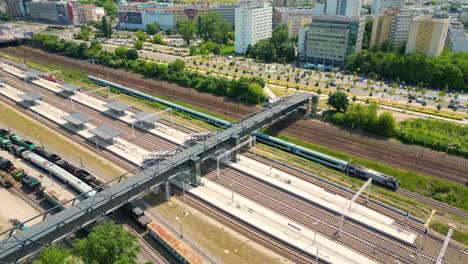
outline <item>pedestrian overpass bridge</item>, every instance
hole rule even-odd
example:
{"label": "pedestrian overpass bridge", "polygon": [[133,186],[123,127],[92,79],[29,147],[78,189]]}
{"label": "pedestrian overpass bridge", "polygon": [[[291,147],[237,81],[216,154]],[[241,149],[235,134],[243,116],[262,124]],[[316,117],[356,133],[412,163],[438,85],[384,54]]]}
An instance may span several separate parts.
{"label": "pedestrian overpass bridge", "polygon": [[0,263],[17,263],[35,254],[43,248],[60,240],[102,218],[144,193],[164,184],[169,188],[169,179],[184,171],[190,170],[195,177],[191,177],[196,185],[199,181],[199,168],[202,161],[207,159],[222,149],[228,149],[238,144],[242,138],[248,136],[253,132],[277,121],[305,106],[308,114],[312,105],[312,94],[304,93],[298,93],[259,111],[231,124],[225,130],[220,129],[213,132],[202,140],[189,147],[180,150],[176,154],[158,162],[146,164],[134,175],[128,178],[120,177],[114,180],[115,184],[91,197],[85,199],[82,194],[79,198],[83,200],[75,204],[76,199],[69,202],[72,206],[52,216],[48,216],[47,212],[38,216],[45,219],[25,230],[20,231],[13,229],[3,233],[7,238],[0,242]]}

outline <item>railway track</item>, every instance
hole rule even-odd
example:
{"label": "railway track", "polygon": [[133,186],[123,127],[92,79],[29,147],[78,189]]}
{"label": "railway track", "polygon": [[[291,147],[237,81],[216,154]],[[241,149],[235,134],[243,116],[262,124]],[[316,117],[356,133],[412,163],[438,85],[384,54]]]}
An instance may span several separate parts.
{"label": "railway track", "polygon": [[[415,247],[407,245],[385,235],[356,223],[351,220],[347,220],[341,233],[340,240],[336,240],[336,235],[340,227],[331,223],[340,223],[340,216],[325,209],[301,197],[281,190],[264,182],[257,180],[246,174],[228,168],[229,176],[222,176],[230,180],[216,180],[216,176],[212,174],[208,178],[230,190],[234,191],[239,194],[279,213],[295,222],[300,223],[308,228],[325,236],[372,259],[385,262],[394,257],[394,252],[403,250],[414,255],[418,254],[422,258],[426,259],[430,263],[436,260],[434,257],[418,250]],[[396,259],[403,263],[412,263],[411,259],[400,254]],[[320,228],[310,224],[314,220],[319,220]],[[375,251],[379,252],[383,255],[377,259],[373,256],[377,253]],[[324,231],[325,228],[330,231]],[[372,241],[368,239],[373,237]],[[235,184],[231,184],[234,180]],[[278,204],[280,207],[278,211]]]}
{"label": "railway track", "polygon": [[432,206],[435,208],[466,218],[468,218],[468,212],[464,210],[447,204],[425,196],[403,189],[400,188],[395,192],[406,197],[408,197]]}
{"label": "railway track", "polygon": [[[315,256],[313,256],[306,254],[300,250],[293,248],[288,244],[286,244],[267,234],[259,230],[253,226],[229,215],[224,212],[187,192],[185,192],[186,201],[189,205],[222,223],[227,225],[240,233],[247,234],[254,240],[275,251],[283,253],[283,255],[288,256],[297,263],[317,263]],[[173,187],[174,193],[180,196],[183,195],[181,190],[176,187]],[[326,263],[319,260],[319,263]]]}
{"label": "railway track", "polygon": [[147,232],[141,234],[134,229],[127,223],[124,221],[123,217],[120,212],[117,212],[113,214],[112,218],[113,218],[123,225],[124,230],[128,231],[132,233],[137,237],[137,241],[141,248],[148,256],[152,258],[153,261],[158,264],[167,264],[171,263],[167,260],[148,243],[143,237]]}
{"label": "railway track", "polygon": [[363,144],[354,140],[356,138],[347,134],[339,136],[327,131],[323,131],[319,130],[312,125],[305,125],[301,123],[288,120],[283,120],[272,126],[272,131],[280,132],[280,131],[303,140],[319,142],[322,145],[347,152],[351,150],[353,154],[374,160],[379,161],[385,160],[386,163],[389,163],[398,167],[408,169],[429,175],[433,175],[445,179],[462,184],[467,183],[468,168],[459,168],[459,166],[447,168],[446,165],[440,162],[433,162],[421,160],[416,152],[413,156],[402,151],[396,151],[386,148],[377,147],[369,144]]}
{"label": "railway track", "polygon": [[44,212],[46,209],[39,205],[39,203],[42,199],[38,201],[36,200],[35,200],[27,194],[22,191],[18,185],[20,184],[14,184],[12,187],[7,189],[9,192],[17,197],[18,197],[24,201],[33,208],[40,213]]}

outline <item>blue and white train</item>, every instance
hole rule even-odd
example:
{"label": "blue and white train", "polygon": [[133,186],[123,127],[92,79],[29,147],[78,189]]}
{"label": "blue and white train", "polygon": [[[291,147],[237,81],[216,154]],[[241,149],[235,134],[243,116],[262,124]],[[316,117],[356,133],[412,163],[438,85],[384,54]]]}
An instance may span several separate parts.
{"label": "blue and white train", "polygon": [[[349,164],[349,162],[338,159],[325,154],[308,149],[288,142],[259,132],[254,133],[258,141],[286,151],[327,166],[341,171],[345,171],[349,170],[349,173],[358,177],[367,178],[371,177],[373,181],[391,189],[396,190],[399,186],[398,180],[394,178],[376,171],[371,170],[356,164]],[[213,125],[220,127],[227,127],[231,124],[229,122],[200,112],[156,97],[150,95],[109,81],[92,76],[88,76],[89,79],[101,85],[114,88],[125,94],[154,102],[157,102],[168,106],[172,108],[176,111],[182,112]]]}
{"label": "blue and white train", "polygon": [[349,173],[356,176],[364,178],[372,178],[372,181],[380,184],[391,189],[396,190],[399,186],[398,180],[394,178],[373,170],[368,169],[357,164],[350,164],[349,162],[338,159],[325,154],[308,149],[291,143],[259,132],[255,133],[256,139],[258,141],[266,144],[289,152],[305,158],[338,170],[343,171],[349,170]]}

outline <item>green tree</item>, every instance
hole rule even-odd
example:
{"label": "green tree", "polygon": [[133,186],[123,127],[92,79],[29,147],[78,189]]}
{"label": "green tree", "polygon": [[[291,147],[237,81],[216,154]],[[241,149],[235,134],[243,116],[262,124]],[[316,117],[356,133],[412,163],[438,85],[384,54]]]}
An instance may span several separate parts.
{"label": "green tree", "polygon": [[77,33],[77,39],[82,39],[88,41],[90,40],[90,36],[91,30],[88,26],[84,25],[82,25],[80,29],[80,32]]}
{"label": "green tree", "polygon": [[392,114],[388,112],[383,112],[385,113],[380,114],[376,122],[376,129],[378,133],[384,136],[390,136],[394,134],[395,132],[396,127],[396,123],[395,119]]}
{"label": "green tree", "polygon": [[157,34],[154,34],[153,36],[153,40],[151,41],[155,44],[167,45],[165,44],[167,44],[165,40],[163,39],[161,35]]}
{"label": "green tree", "polygon": [[139,56],[138,53],[139,52],[135,49],[127,49],[126,52],[125,57],[130,60],[137,60]]}
{"label": "green tree", "polygon": [[141,50],[143,47],[143,42],[141,40],[137,40],[134,42],[134,46],[137,50]]}
{"label": "green tree", "polygon": [[190,45],[191,40],[193,40],[195,35],[196,28],[194,23],[193,22],[193,21],[186,19],[184,19],[177,22],[177,27],[178,31],[182,36],[185,41],[186,41],[187,45]]}
{"label": "green tree", "polygon": [[[106,0],[102,2],[101,6],[105,9],[106,13],[110,16],[111,21],[115,19],[116,18],[117,10],[117,6],[111,1],[113,0]],[[99,6],[99,2],[97,5]]]}
{"label": "green tree", "polygon": [[115,55],[119,58],[122,59],[126,57],[127,49],[126,47],[119,47],[114,50]]}
{"label": "green tree", "polygon": [[9,21],[13,19],[12,15],[8,13],[0,12],[0,21]]}
{"label": "green tree", "polygon": [[248,87],[246,100],[249,102],[254,103],[260,103],[264,101],[265,95],[262,88],[259,84],[255,83],[251,83]]}
{"label": "green tree", "polygon": [[112,27],[111,25],[107,20],[106,16],[103,16],[101,20],[100,30],[104,37],[111,37],[112,35]]}
{"label": "green tree", "polygon": [[210,41],[214,42],[218,44],[226,44],[229,39],[229,32],[232,32],[233,30],[229,23],[222,19],[219,13],[215,12],[209,12],[200,17],[199,26],[199,32],[204,41]]}
{"label": "green tree", "polygon": [[136,259],[136,255],[139,251],[140,247],[137,243],[137,237],[131,233],[124,230],[122,226],[110,221],[103,223],[92,230],[88,237],[76,241],[74,245],[74,253],[82,258],[85,263],[137,263]]}
{"label": "green tree", "polygon": [[160,25],[156,22],[152,23],[147,24],[146,29],[146,33],[149,35],[154,35],[160,31]]}
{"label": "green tree", "polygon": [[65,263],[67,258],[71,255],[71,251],[66,249],[63,249],[59,247],[55,246],[51,246],[42,250],[39,254],[37,260],[34,261],[33,264],[61,264]]}
{"label": "green tree", "polygon": [[328,99],[327,102],[328,105],[334,108],[338,111],[344,111],[348,108],[349,104],[349,100],[348,97],[346,93],[340,91],[336,91],[331,94]]}
{"label": "green tree", "polygon": [[136,36],[138,40],[142,41],[146,41],[147,37],[147,35],[143,30],[139,30],[136,32]]}
{"label": "green tree", "polygon": [[176,59],[174,62],[169,64],[169,71],[177,72],[181,72],[184,71],[185,66],[185,62],[180,59]]}

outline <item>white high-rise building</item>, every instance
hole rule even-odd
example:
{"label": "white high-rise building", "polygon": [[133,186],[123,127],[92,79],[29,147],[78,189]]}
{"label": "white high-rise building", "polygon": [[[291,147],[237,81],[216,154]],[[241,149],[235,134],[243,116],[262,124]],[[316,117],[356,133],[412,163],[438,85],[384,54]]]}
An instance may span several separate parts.
{"label": "white high-rise building", "polygon": [[384,13],[385,10],[397,7],[403,7],[405,4],[406,0],[373,0],[372,5],[372,12],[371,10],[372,15],[376,15]]}
{"label": "white high-rise building", "polygon": [[272,20],[273,14],[272,7],[264,2],[259,4],[254,4],[244,5],[235,9],[235,52],[242,54],[246,52],[248,46],[256,44],[260,40],[268,38],[272,36]]}
{"label": "white high-rise building", "polygon": [[335,15],[351,17],[352,16],[360,16],[361,6],[361,0],[328,0],[326,6],[326,11],[325,9],[327,15]]}

